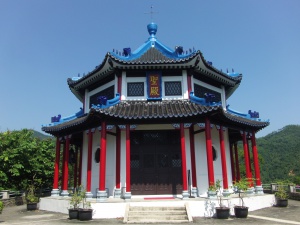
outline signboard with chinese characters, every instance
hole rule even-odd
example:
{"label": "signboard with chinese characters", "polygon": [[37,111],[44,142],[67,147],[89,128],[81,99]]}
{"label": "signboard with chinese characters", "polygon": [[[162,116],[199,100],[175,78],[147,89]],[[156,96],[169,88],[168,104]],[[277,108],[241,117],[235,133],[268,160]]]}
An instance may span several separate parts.
{"label": "signboard with chinese characters", "polygon": [[161,76],[161,72],[159,71],[150,71],[152,72],[147,72],[147,96],[148,100],[161,100],[162,98],[162,91]]}

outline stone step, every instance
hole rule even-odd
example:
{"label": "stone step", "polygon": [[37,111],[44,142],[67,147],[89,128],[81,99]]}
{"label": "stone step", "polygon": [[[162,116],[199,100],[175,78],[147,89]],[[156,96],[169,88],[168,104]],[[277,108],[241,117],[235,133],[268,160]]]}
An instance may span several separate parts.
{"label": "stone step", "polygon": [[180,223],[189,222],[189,218],[185,207],[176,207],[156,206],[130,206],[128,209],[127,219],[128,220],[123,222],[132,223]]}

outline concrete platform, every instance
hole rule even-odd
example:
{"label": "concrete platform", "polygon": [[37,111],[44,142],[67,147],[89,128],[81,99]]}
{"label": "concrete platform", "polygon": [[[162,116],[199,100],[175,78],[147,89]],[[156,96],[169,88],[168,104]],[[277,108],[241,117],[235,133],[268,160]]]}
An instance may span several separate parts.
{"label": "concrete platform", "polygon": [[[210,218],[214,216],[215,212],[214,208],[219,206],[217,199],[201,198],[195,198],[181,199],[180,197],[176,197],[173,199],[167,199],[171,196],[166,196],[166,199],[163,198],[151,200],[145,200],[145,198],[150,196],[135,196],[128,200],[112,198],[107,198],[106,202],[96,202],[96,199],[94,198],[90,200],[91,206],[94,210],[93,218],[96,219],[123,218],[125,215],[127,205],[134,206],[174,206],[172,207],[181,206],[187,206],[189,209],[189,216],[194,217],[203,217]],[[42,210],[53,212],[57,212],[65,214],[68,214],[69,203],[70,199],[69,197],[47,197],[41,199],[39,207],[41,211]],[[249,197],[245,197],[244,200],[245,205],[249,207],[249,212],[273,206],[275,202],[275,197],[271,194],[265,194],[261,195],[254,195]],[[233,195],[228,198],[223,198],[223,203],[231,208],[231,215],[234,215],[233,208],[234,205],[241,205],[240,199],[235,195]]]}

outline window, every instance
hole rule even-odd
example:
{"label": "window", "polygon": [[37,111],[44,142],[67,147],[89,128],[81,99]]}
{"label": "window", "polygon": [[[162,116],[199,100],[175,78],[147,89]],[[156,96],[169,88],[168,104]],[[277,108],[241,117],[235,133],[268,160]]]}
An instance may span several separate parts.
{"label": "window", "polygon": [[165,96],[171,96],[182,95],[182,91],[181,82],[179,81],[167,81],[169,82],[164,82],[165,88]]}
{"label": "window", "polygon": [[90,106],[91,108],[92,104],[96,105],[100,103],[97,100],[98,97],[101,96],[106,96],[107,100],[112,99],[115,97],[114,94],[114,86],[110,86],[112,87],[109,87],[91,96],[90,97]]}
{"label": "window", "polygon": [[205,97],[205,93],[214,94],[215,98],[214,97],[213,102],[220,102],[221,100],[221,93],[215,91],[199,85],[198,84],[194,84],[194,95],[200,98],[204,98]]}
{"label": "window", "polygon": [[127,96],[144,96],[144,82],[129,82],[131,83],[127,83]]}

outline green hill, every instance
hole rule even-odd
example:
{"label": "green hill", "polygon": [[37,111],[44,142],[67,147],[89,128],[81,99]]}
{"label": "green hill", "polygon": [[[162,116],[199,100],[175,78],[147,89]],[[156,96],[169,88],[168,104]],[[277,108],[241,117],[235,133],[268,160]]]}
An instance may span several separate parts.
{"label": "green hill", "polygon": [[294,182],[300,181],[300,125],[289,125],[275,132],[273,132],[263,137],[257,139],[257,144],[259,153],[262,158],[261,169],[261,175],[263,183],[268,183],[273,182],[277,180],[284,180],[288,179]]}
{"label": "green hill", "polygon": [[46,135],[40,132],[33,130],[34,134],[33,132],[33,137],[35,137],[39,138],[43,140],[43,139],[52,138],[54,137],[47,135]]}

